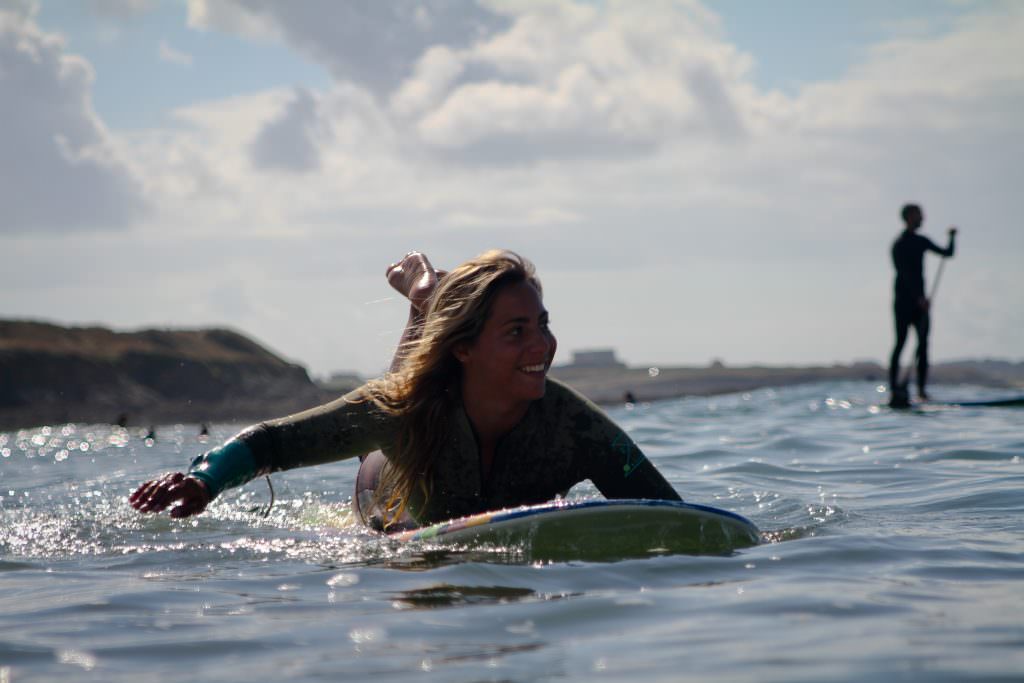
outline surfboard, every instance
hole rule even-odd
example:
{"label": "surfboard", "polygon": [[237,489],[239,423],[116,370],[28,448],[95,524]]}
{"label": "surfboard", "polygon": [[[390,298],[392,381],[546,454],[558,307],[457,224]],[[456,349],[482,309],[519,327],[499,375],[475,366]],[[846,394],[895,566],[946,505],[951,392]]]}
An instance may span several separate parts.
{"label": "surfboard", "polygon": [[599,500],[561,501],[481,513],[413,530],[393,533],[391,537],[406,543],[426,543],[459,549],[495,548],[515,550],[528,559],[561,561],[570,560],[605,561],[668,554],[724,554],[758,544],[761,539],[760,531],[751,521],[738,514],[710,506],[674,501],[628,499],[624,500]]}
{"label": "surfboard", "polygon": [[1024,396],[1019,396],[1010,398],[987,400],[945,401],[926,401],[920,405],[952,406],[957,407],[1024,407]]}
{"label": "surfboard", "polygon": [[1017,407],[1024,407],[1024,395],[1005,398],[981,400],[928,400],[912,402],[908,402],[904,405],[890,402],[889,406],[895,409],[911,409],[925,411],[930,409],[953,408],[996,407],[1012,408]]}

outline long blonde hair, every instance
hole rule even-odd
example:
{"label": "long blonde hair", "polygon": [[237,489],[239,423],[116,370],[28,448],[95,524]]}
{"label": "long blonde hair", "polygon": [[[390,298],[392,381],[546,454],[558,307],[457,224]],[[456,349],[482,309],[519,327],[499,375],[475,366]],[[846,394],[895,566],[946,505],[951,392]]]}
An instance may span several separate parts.
{"label": "long blonde hair", "polygon": [[424,503],[429,497],[434,466],[450,441],[452,409],[460,402],[462,366],[453,353],[457,345],[473,343],[481,333],[497,295],[505,286],[527,281],[541,293],[541,284],[530,261],[513,252],[505,250],[490,250],[460,265],[444,276],[428,302],[420,336],[400,350],[404,357],[397,370],[367,385],[369,399],[387,412],[401,417],[396,444],[397,455],[385,469],[378,490],[386,526],[399,519],[415,489],[422,491]]}

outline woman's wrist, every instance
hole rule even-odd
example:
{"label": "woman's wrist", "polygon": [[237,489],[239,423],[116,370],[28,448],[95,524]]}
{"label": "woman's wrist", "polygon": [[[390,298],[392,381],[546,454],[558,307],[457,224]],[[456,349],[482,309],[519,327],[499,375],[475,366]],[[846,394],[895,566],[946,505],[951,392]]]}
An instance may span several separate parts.
{"label": "woman's wrist", "polygon": [[211,501],[226,489],[244,484],[256,475],[255,460],[251,451],[244,441],[232,439],[221,446],[199,456],[193,461],[187,475],[203,483]]}
{"label": "woman's wrist", "polygon": [[186,475],[186,478],[191,479],[197,483],[207,498],[208,501],[212,500],[213,497],[210,492],[210,488],[204,479],[191,473]]}

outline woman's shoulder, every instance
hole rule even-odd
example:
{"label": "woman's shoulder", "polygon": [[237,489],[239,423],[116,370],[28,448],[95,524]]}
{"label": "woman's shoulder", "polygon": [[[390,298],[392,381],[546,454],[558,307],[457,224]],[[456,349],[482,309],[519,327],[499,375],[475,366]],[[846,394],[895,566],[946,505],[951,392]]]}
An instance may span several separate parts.
{"label": "woman's shoulder", "polygon": [[548,377],[546,386],[545,395],[542,401],[548,408],[560,411],[573,410],[603,414],[602,410],[595,404],[572,387],[552,377]]}
{"label": "woman's shoulder", "polygon": [[548,375],[546,382],[544,400],[558,401],[584,399],[577,391],[561,381]]}
{"label": "woman's shoulder", "polygon": [[605,443],[616,440],[622,431],[601,408],[571,387],[549,377],[542,408],[543,419],[549,430],[553,430],[555,434],[563,434],[572,444],[597,443]]}

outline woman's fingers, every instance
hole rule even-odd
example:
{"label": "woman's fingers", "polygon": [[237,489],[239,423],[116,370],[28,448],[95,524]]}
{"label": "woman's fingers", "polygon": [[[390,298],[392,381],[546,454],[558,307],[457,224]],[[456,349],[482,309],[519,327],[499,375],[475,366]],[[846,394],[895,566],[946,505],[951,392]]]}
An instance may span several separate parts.
{"label": "woman's fingers", "polygon": [[149,503],[150,498],[160,483],[160,480],[151,480],[142,484],[136,491],[132,493],[129,500],[132,506],[140,510]]}
{"label": "woman's fingers", "polygon": [[408,253],[399,261],[388,266],[386,270],[386,277],[389,283],[393,288],[404,296],[408,297],[417,276],[423,272],[423,263],[429,264],[425,256],[416,251]]}
{"label": "woman's fingers", "polygon": [[150,492],[148,503],[144,510],[145,511],[159,512],[167,508],[176,499],[175,495],[176,489],[175,484],[185,477],[182,473],[177,472],[166,475],[158,481],[158,485]]}
{"label": "woman's fingers", "polygon": [[185,478],[184,474],[178,472],[169,473],[158,479],[144,483],[130,498],[131,505],[136,509],[142,512],[159,512],[163,510],[172,502],[178,499],[181,489],[177,485]]}
{"label": "woman's fingers", "polygon": [[143,483],[130,495],[129,500],[130,504],[134,507],[144,499],[146,492],[155,482],[151,480]]}

